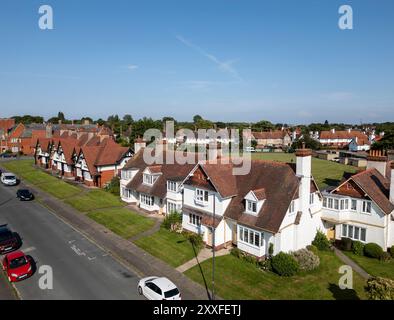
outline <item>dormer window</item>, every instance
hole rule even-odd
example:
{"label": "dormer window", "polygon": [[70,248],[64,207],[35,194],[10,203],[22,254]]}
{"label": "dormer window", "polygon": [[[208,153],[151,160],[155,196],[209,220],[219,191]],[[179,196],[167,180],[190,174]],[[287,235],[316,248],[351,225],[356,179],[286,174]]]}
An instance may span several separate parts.
{"label": "dormer window", "polygon": [[208,191],[200,189],[196,189],[195,194],[195,202],[202,205],[206,205],[208,202]]}
{"label": "dormer window", "polygon": [[143,183],[149,185],[153,185],[154,183],[157,179],[158,178],[154,176],[149,174],[144,173],[143,178]]}
{"label": "dormer window", "polygon": [[167,181],[167,190],[170,191],[177,192],[177,183],[173,181]]}
{"label": "dormer window", "polygon": [[257,203],[254,201],[246,200],[246,211],[247,213],[251,213],[256,214],[257,212]]}

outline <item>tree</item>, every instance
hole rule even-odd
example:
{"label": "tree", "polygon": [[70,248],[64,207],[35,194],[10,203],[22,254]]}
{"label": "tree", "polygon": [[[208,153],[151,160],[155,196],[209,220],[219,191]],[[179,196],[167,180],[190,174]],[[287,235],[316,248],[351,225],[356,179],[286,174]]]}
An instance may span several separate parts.
{"label": "tree", "polygon": [[130,126],[134,121],[131,115],[130,114],[126,114],[125,116],[124,114],[123,121],[124,125],[126,126]]}
{"label": "tree", "polygon": [[375,150],[387,150],[394,149],[394,129],[393,131],[389,131],[385,133],[382,139],[372,144],[371,148]]}
{"label": "tree", "polygon": [[58,114],[57,118],[63,122],[66,120],[63,112],[59,111]]}
{"label": "tree", "polygon": [[200,121],[204,119],[199,115],[195,115],[193,118],[193,122],[196,124]]}
{"label": "tree", "polygon": [[302,148],[304,143],[306,148],[309,148],[313,150],[317,150],[321,149],[321,145],[320,142],[310,137],[309,134],[303,134],[302,138],[298,139],[294,141],[291,147],[293,150]]}
{"label": "tree", "polygon": [[262,120],[258,122],[253,124],[252,126],[252,130],[255,131],[273,130],[275,127],[270,121],[264,120]]}

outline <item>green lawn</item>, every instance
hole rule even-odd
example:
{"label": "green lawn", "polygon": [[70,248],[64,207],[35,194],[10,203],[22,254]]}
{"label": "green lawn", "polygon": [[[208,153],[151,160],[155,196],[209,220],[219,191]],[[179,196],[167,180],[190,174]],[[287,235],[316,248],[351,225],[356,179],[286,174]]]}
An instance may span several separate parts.
{"label": "green lawn", "polygon": [[120,208],[118,209],[115,208],[111,209],[106,209],[94,211],[87,214],[88,217],[92,219],[101,224],[120,236],[127,239],[135,235],[143,232],[153,227],[154,223],[154,220],[143,216],[124,208]]}
{"label": "green lawn", "polygon": [[80,189],[77,187],[60,180],[57,178],[37,169],[33,167],[34,161],[30,160],[18,160],[16,161],[5,162],[1,164],[8,170],[14,173],[19,177],[32,184],[35,185],[44,191],[60,199],[62,199],[76,195],[80,193]]}
{"label": "green lawn", "polygon": [[[281,277],[273,273],[259,270],[256,266],[229,255],[218,257],[215,260],[215,286],[217,294],[225,299],[243,300],[248,299],[254,300],[279,299],[301,300],[308,299],[366,299],[363,288],[364,280],[356,274],[353,275],[354,290],[341,290],[338,286],[338,281],[342,275],[338,273],[338,269],[343,263],[331,252],[319,252],[321,263],[317,269],[308,273],[301,273],[293,277]],[[199,266],[194,267],[184,272],[187,276],[203,285],[206,282],[211,289],[212,269],[212,259],[201,263],[201,271]]]}
{"label": "green lawn", "polygon": [[[312,173],[320,189],[324,189],[328,186],[334,186],[338,185],[342,177],[344,172],[350,172],[354,173],[357,169],[354,167],[333,162],[316,158],[312,158]],[[256,159],[276,161],[283,162],[289,162],[293,161],[295,164],[295,154],[287,153],[252,153],[252,159]]]}
{"label": "green lawn", "polygon": [[353,260],[362,268],[372,276],[377,276],[386,278],[390,278],[394,280],[394,259],[392,259],[388,262],[384,262],[377,259],[369,258],[370,257],[360,256],[356,255],[351,252],[347,252],[343,251],[343,253]]}
{"label": "green lawn", "polygon": [[139,247],[174,267],[177,267],[190,260],[195,257],[195,253],[191,244],[182,234],[172,232],[162,227],[159,231],[150,236],[139,239],[134,243],[139,246]]}
{"label": "green lawn", "polygon": [[119,207],[126,206],[120,199],[120,198],[108,192],[101,190],[91,190],[85,194],[71,198],[64,201],[81,212],[86,212],[102,208]]}

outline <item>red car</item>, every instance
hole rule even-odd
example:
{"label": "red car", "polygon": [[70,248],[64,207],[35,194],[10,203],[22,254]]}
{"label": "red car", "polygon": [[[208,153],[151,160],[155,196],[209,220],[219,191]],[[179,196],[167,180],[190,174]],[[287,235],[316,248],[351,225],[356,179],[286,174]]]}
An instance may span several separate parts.
{"label": "red car", "polygon": [[22,251],[14,251],[14,252],[7,254],[3,260],[2,267],[3,265],[3,270],[7,271],[8,281],[13,282],[20,281],[27,278],[31,276],[33,271],[32,270],[31,258],[26,256]]}

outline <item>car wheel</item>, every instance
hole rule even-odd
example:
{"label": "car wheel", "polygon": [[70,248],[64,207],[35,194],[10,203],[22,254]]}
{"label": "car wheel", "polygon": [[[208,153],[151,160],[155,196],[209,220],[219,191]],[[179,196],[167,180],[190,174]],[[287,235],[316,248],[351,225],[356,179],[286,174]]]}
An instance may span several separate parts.
{"label": "car wheel", "polygon": [[138,288],[138,292],[141,296],[143,294],[141,286],[139,286]]}

